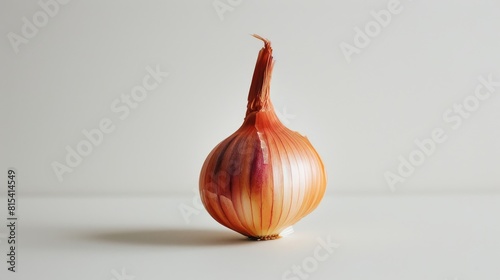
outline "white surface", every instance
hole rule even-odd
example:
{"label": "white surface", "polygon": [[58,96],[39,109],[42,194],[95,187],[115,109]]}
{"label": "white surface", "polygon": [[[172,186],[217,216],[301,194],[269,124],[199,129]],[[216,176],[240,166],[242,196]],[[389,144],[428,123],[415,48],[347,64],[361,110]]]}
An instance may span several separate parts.
{"label": "white surface", "polygon": [[[5,264],[1,265],[0,278],[10,280],[40,279],[45,280],[120,280],[114,273],[135,276],[134,280],[176,279],[282,279],[284,273],[294,265],[302,265],[304,260],[314,258],[314,251],[319,244],[317,237],[326,240],[330,236],[339,246],[309,274],[307,279],[436,280],[498,280],[500,276],[500,243],[498,238],[500,234],[500,194],[483,195],[421,196],[394,195],[384,196],[342,196],[326,197],[318,209],[294,227],[295,233],[286,238],[273,241],[248,241],[213,221],[204,211],[190,217],[190,223],[186,224],[178,209],[180,205],[192,206],[191,197],[79,197],[19,197],[18,273],[7,273]],[[5,237],[0,245],[2,256],[6,250]]]}
{"label": "white surface", "polygon": [[[479,77],[492,74],[495,81],[500,80],[500,38],[498,34],[500,2],[491,0],[468,1],[464,0],[400,0],[401,12],[348,63],[339,46],[343,41],[353,45],[356,27],[363,28],[374,19],[369,12],[385,9],[391,0],[359,1],[316,1],[220,0],[224,3],[238,3],[220,19],[212,4],[219,0],[197,1],[125,1],[71,0],[58,11],[16,54],[7,37],[8,32],[21,34],[24,16],[30,20],[40,11],[39,0],[0,1],[0,33],[4,37],[0,42],[0,172],[11,166],[18,168],[24,182],[23,193],[151,193],[188,192],[196,184],[203,160],[215,145],[238,128],[242,121],[255,60],[262,43],[248,34],[257,33],[273,41],[276,63],[272,86],[272,100],[290,128],[307,135],[324,159],[327,172],[337,191],[388,192],[383,172],[396,170],[399,155],[407,156],[415,147],[414,140],[428,137],[434,128],[443,127],[450,138],[399,188],[429,192],[442,191],[499,189],[500,178],[497,174],[500,154],[498,121],[500,117],[500,88],[479,106],[457,131],[441,118],[444,112],[474,92]],[[73,148],[83,139],[82,129],[95,129],[102,118],[110,118],[117,128],[60,183],[56,177],[50,163],[64,162],[67,144]],[[112,102],[142,82],[146,66],[157,66],[171,74],[123,121],[110,108]]]}

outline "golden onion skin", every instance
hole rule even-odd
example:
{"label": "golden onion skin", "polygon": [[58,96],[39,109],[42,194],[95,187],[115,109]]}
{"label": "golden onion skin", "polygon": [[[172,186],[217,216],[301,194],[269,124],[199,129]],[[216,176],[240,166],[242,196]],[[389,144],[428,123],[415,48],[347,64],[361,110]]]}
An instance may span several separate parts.
{"label": "golden onion skin", "polygon": [[249,94],[247,111],[244,122],[238,130],[220,143],[210,152],[203,165],[199,181],[201,200],[211,216],[221,224],[252,239],[265,240],[279,238],[282,231],[297,222],[316,208],[324,195],[326,187],[326,174],[322,160],[306,137],[285,127],[277,117],[269,97],[270,80],[274,63],[270,42],[262,37],[253,35],[264,41],[265,47],[259,52]]}

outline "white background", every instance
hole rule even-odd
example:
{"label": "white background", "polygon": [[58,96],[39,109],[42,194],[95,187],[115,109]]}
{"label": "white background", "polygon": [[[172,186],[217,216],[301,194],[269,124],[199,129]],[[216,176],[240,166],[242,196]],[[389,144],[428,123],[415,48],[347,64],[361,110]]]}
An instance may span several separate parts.
{"label": "white background", "polygon": [[[414,139],[429,138],[433,129],[442,127],[448,137],[405,182],[396,184],[397,192],[433,192],[498,190],[500,180],[496,173],[500,154],[498,120],[500,116],[500,88],[486,100],[455,131],[442,117],[444,112],[474,93],[479,77],[491,74],[494,81],[500,80],[500,38],[498,34],[500,3],[495,1],[402,1],[399,5],[400,13],[392,15],[390,22],[357,54],[353,54],[349,64],[340,47],[342,41],[354,46],[355,27],[362,28],[375,18],[369,12],[387,9],[388,1],[243,1],[219,15],[210,1],[69,1],[26,43],[19,44],[17,55],[7,35],[10,31],[22,36],[23,16],[33,22],[33,16],[42,9],[36,1],[2,1],[0,13],[2,19],[1,62],[1,170],[14,166],[22,173],[23,193],[153,193],[190,192],[197,184],[199,171],[206,156],[216,144],[237,129],[242,122],[255,59],[263,44],[249,35],[256,33],[272,40],[276,62],[272,85],[272,100],[288,127],[308,136],[325,161],[329,179],[328,192],[386,192],[391,191],[384,177],[386,170],[397,174],[400,154],[406,159],[415,148]],[[56,161],[65,164],[66,145],[76,149],[78,143],[85,139],[81,131],[95,129],[103,118],[110,118],[116,127],[71,173],[64,173],[62,183],[57,178],[51,164]],[[170,74],[123,120],[109,108],[113,101],[142,83],[146,66],[156,67]]]}
{"label": "white background", "polygon": [[[169,1],[72,1],[52,7],[52,15],[18,44],[12,43],[13,36],[24,36],[26,25],[44,19],[45,12],[37,1],[1,0],[0,9],[0,174],[1,224],[7,220],[7,168],[17,168],[18,273],[10,273],[4,260],[0,266],[0,278],[9,280],[44,279],[152,280],[164,279],[305,279],[289,272],[295,265],[308,270],[308,279],[461,280],[472,279],[498,280],[500,276],[499,164],[500,148],[500,86],[493,86],[489,97],[478,102],[458,126],[455,106],[473,98],[482,78],[500,82],[500,1],[415,0],[339,1],[251,1],[241,0]],[[246,100],[257,55],[263,44],[251,36],[254,32],[272,41],[276,61],[270,95],[279,116],[288,127],[307,136],[323,158],[328,176],[327,195],[316,211],[295,226],[296,233],[287,238],[266,242],[250,242],[216,223],[201,206],[197,192],[200,167],[211,149],[241,125],[246,108]],[[53,168],[55,162],[66,165],[67,147],[75,149],[86,140],[82,130],[96,130],[103,119],[109,119],[115,128],[59,181]],[[125,117],[110,107],[141,84],[150,67],[169,74]],[[398,172],[401,159],[420,153],[415,141],[430,138],[436,129],[441,129],[447,140],[437,145],[409,175]],[[339,246],[320,261],[313,252],[329,238]],[[388,8],[392,2],[398,8],[381,28],[372,15]],[[8,253],[9,228],[0,226],[0,255]],[[384,175],[389,172],[402,177],[391,189]],[[376,26],[363,46],[360,33],[367,27]],[[357,52],[347,56],[340,46],[358,47]],[[227,10],[218,12],[213,4],[226,5]],[[451,111],[454,121],[442,118]]]}

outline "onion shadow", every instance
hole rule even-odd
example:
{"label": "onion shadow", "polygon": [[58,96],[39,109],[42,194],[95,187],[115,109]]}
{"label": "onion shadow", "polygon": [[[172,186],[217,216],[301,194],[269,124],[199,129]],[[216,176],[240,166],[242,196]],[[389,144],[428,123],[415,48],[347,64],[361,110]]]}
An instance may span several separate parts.
{"label": "onion shadow", "polygon": [[110,243],[117,243],[133,245],[158,246],[192,247],[207,246],[216,246],[239,245],[247,244],[253,241],[241,235],[237,234],[231,232],[207,229],[129,229],[131,230],[123,229],[125,230],[105,231],[93,231],[78,234],[80,238],[88,241]]}

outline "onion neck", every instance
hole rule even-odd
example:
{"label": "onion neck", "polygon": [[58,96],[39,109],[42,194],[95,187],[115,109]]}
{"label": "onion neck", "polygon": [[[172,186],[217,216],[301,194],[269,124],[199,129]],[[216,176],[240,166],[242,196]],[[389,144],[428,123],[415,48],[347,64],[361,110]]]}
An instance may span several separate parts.
{"label": "onion neck", "polygon": [[271,42],[264,38],[254,34],[253,36],[263,41],[265,46],[260,50],[255,67],[251,85],[248,97],[248,104],[245,119],[252,113],[255,112],[273,110],[270,100],[270,83],[274,60],[272,56]]}

